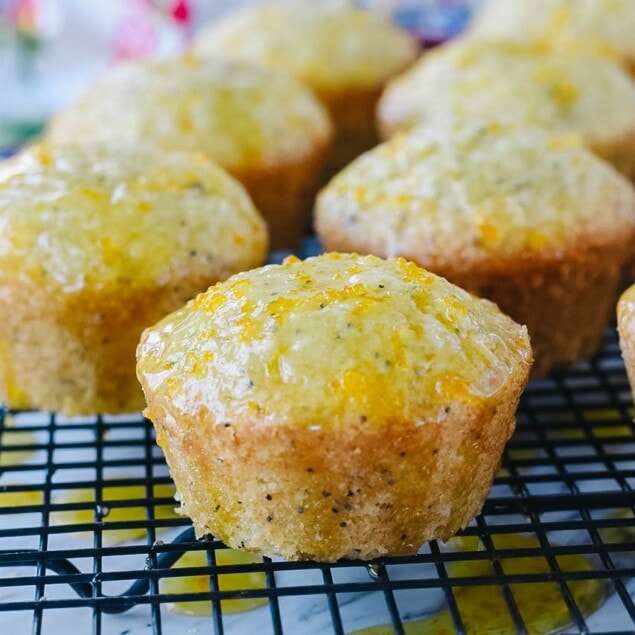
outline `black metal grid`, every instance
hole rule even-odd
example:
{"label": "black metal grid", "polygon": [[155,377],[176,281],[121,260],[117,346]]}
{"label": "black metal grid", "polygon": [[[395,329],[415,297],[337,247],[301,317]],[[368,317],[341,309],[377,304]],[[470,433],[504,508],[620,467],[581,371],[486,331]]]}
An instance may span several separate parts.
{"label": "black metal grid", "polygon": [[[226,547],[211,538],[194,542],[187,519],[155,517],[159,507],[172,504],[170,497],[155,495],[154,486],[171,482],[150,425],[140,417],[66,419],[41,413],[0,412],[0,460],[21,451],[31,453],[21,462],[0,468],[0,633],[59,633],[61,620],[73,622],[73,632],[114,633],[346,633],[374,624],[390,624],[395,633],[404,633],[409,619],[445,606],[457,633],[466,633],[463,610],[456,592],[468,587],[499,588],[515,632],[527,632],[515,590],[534,582],[556,584],[569,617],[568,633],[635,633],[635,427],[632,421],[632,401],[614,330],[609,329],[601,355],[571,371],[530,383],[520,405],[517,431],[506,450],[501,469],[481,515],[461,536],[479,536],[481,546],[458,550],[432,542],[413,558],[383,558],[368,566],[354,561],[329,565],[287,562],[263,558],[252,564],[224,564],[215,562]],[[587,616],[570,588],[578,580],[602,580],[608,597],[597,611]],[[162,592],[161,579],[209,575],[209,590],[174,594]],[[263,588],[220,590],[218,577],[247,572],[264,573]],[[210,618],[186,618],[168,612],[168,602],[198,599],[210,607]],[[266,606],[238,615],[226,615],[223,599],[266,598]],[[170,566],[185,550],[206,552],[207,565],[178,569]],[[140,486],[139,496],[103,503],[105,486]],[[141,518],[108,523],[106,506],[143,508]],[[92,510],[92,521],[51,523],[54,514],[80,508]],[[501,536],[520,533],[537,538],[535,546],[495,547]],[[139,529],[142,539],[111,545],[107,541],[111,529]],[[489,571],[471,577],[452,568],[467,561],[492,563]],[[545,571],[505,570],[510,561],[521,565],[530,556],[545,559]],[[566,555],[585,555],[593,564],[593,570],[575,570],[562,565]],[[64,502],[63,493],[86,487],[95,492],[93,502]],[[7,492],[22,493],[25,505],[17,508],[3,506],[1,496]],[[110,597],[127,591],[125,601]],[[29,502],[35,492],[42,500]]]}

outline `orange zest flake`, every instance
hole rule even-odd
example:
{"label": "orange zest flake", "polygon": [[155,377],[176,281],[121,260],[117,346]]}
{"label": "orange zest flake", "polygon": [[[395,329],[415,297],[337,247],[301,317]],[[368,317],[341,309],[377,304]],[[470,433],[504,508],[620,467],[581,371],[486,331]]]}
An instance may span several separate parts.
{"label": "orange zest flake", "polygon": [[89,187],[85,187],[81,188],[81,191],[84,195],[93,200],[98,201],[104,200],[105,196],[104,192],[102,192],[94,188]]}
{"label": "orange zest flake", "polygon": [[245,298],[245,291],[251,288],[253,284],[250,280],[246,279],[241,279],[234,282],[231,289],[233,294],[235,298],[240,299]]}
{"label": "orange zest flake", "polygon": [[407,367],[407,362],[405,354],[405,348],[401,338],[397,331],[393,331],[391,338],[391,343],[393,350],[393,357],[395,366],[402,369]]}
{"label": "orange zest flake", "polygon": [[201,362],[202,360],[205,364],[209,364],[214,358],[214,354],[211,350],[206,350],[202,353],[201,358]]}
{"label": "orange zest flake", "polygon": [[240,307],[240,311],[244,314],[253,314],[257,306],[255,302],[251,299],[245,298],[243,302],[241,303]]}
{"label": "orange zest flake", "polygon": [[360,203],[364,203],[366,200],[366,190],[363,186],[359,186],[354,189],[354,196],[357,202]]}
{"label": "orange zest flake", "polygon": [[335,392],[342,392],[346,398],[367,406],[379,402],[384,390],[384,384],[379,376],[366,374],[354,368],[349,368],[339,378],[335,379],[330,382],[330,388]]}
{"label": "orange zest flake", "polygon": [[542,232],[536,231],[532,231],[529,235],[527,240],[527,244],[531,249],[535,249],[537,250],[543,248],[547,243],[547,238]]}
{"label": "orange zest flake", "polygon": [[190,351],[186,353],[184,360],[184,370],[188,372],[193,372],[197,366],[198,362],[196,355]]}
{"label": "orange zest flake", "polygon": [[208,367],[215,355],[210,351],[204,351],[200,357],[191,352],[187,352],[184,363],[184,369],[193,376],[200,379],[206,377],[208,373]]}
{"label": "orange zest flake", "polygon": [[308,285],[312,283],[313,282],[313,278],[309,275],[303,272],[297,272],[295,275],[296,280],[302,284],[303,285]]}
{"label": "orange zest flake", "polygon": [[226,303],[226,297],[219,293],[214,293],[210,295],[206,294],[199,294],[196,298],[193,305],[196,309],[202,305],[205,311],[209,312],[213,312]]}
{"label": "orange zest flake", "polygon": [[461,69],[468,68],[476,63],[477,59],[473,53],[469,51],[461,51],[459,55],[456,56],[454,63],[456,68]]}
{"label": "orange zest flake", "polygon": [[438,394],[442,395],[444,399],[471,401],[476,401],[480,399],[469,390],[468,383],[463,379],[455,375],[445,373],[439,376],[435,384],[435,389]]}
{"label": "orange zest flake", "polygon": [[275,353],[268,361],[266,367],[266,376],[281,376],[281,368],[283,363],[284,355],[288,352],[289,348],[288,345],[280,344],[277,348]]}
{"label": "orange zest flake", "polygon": [[554,33],[560,32],[562,29],[570,24],[572,16],[570,7],[561,6],[554,8],[549,19],[549,29],[554,31]]}
{"label": "orange zest flake", "polygon": [[570,133],[568,134],[561,134],[552,137],[549,142],[549,148],[552,150],[577,149],[582,147],[582,142],[581,137],[577,134]]}
{"label": "orange zest flake", "polygon": [[53,158],[51,154],[45,147],[40,145],[41,146],[37,146],[36,153],[37,158],[42,166],[50,166],[53,162]]}
{"label": "orange zest flake", "polygon": [[485,223],[480,225],[478,229],[482,240],[486,243],[495,241],[498,237],[499,233],[497,228],[493,225]]}
{"label": "orange zest flake", "polygon": [[292,300],[284,297],[280,297],[267,304],[266,311],[273,314],[278,318],[286,314],[292,310],[296,310],[300,311],[307,308],[325,308],[327,305],[352,299],[356,300],[356,305],[352,313],[358,313],[372,304],[378,299],[368,295],[364,285],[359,284],[347,285],[340,289],[326,289],[307,297],[296,300]]}
{"label": "orange zest flake", "polygon": [[137,211],[144,213],[147,213],[153,210],[154,207],[152,203],[148,201],[140,201],[136,206]]}
{"label": "orange zest flake", "polygon": [[433,276],[414,263],[401,257],[397,257],[392,259],[398,266],[399,272],[406,281],[416,281],[425,284],[431,284],[434,280]]}
{"label": "orange zest flake", "polygon": [[560,81],[551,87],[551,96],[557,103],[560,106],[564,109],[570,109],[578,99],[579,95],[579,92],[576,86],[570,82],[566,81]]}
{"label": "orange zest flake", "polygon": [[442,303],[446,306],[445,317],[453,323],[461,322],[467,315],[467,310],[464,304],[454,296],[448,296],[442,299]]}
{"label": "orange zest flake", "polygon": [[351,285],[347,285],[340,289],[327,289],[315,295],[315,300],[326,302],[331,302],[353,298],[362,298],[369,301],[364,285],[358,283]]}
{"label": "orange zest flake", "polygon": [[178,383],[178,379],[175,376],[171,376],[166,379],[165,384],[168,388],[168,392],[172,390],[173,389],[175,389]]}
{"label": "orange zest flake", "polygon": [[284,297],[279,297],[274,300],[268,303],[266,308],[266,312],[271,314],[275,314],[277,318],[286,314],[290,312],[291,309],[298,307],[300,303],[289,299]]}
{"label": "orange zest flake", "polygon": [[493,121],[487,125],[487,130],[489,134],[496,135],[513,130],[513,125],[509,123],[504,123]]}
{"label": "orange zest flake", "polygon": [[398,205],[406,205],[410,204],[413,200],[413,197],[409,195],[405,194],[397,194],[394,198],[394,202]]}
{"label": "orange zest flake", "polygon": [[194,131],[194,125],[190,111],[185,109],[179,113],[178,120],[179,126],[181,131],[188,133]]}
{"label": "orange zest flake", "polygon": [[295,264],[301,262],[301,260],[297,257],[293,255],[288,255],[283,261],[282,266],[286,267],[290,267]]}
{"label": "orange zest flake", "polygon": [[115,246],[110,238],[110,237],[101,237],[100,242],[103,260],[106,265],[112,265],[121,259],[121,254],[119,249]]}
{"label": "orange zest flake", "polygon": [[243,343],[249,342],[251,340],[257,335],[258,328],[258,324],[253,318],[248,315],[244,315],[244,316],[236,320],[235,325],[241,329],[239,336],[240,341]]}

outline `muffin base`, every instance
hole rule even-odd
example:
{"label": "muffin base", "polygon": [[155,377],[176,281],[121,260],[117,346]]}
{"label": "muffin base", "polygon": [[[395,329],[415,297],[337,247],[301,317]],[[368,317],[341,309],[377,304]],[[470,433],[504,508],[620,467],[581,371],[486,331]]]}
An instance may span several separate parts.
{"label": "muffin base", "polygon": [[351,88],[340,92],[322,92],[319,96],[328,109],[334,124],[336,132],[332,148],[328,155],[322,178],[323,184],[361,154],[380,143],[375,124],[375,114],[376,106],[382,91],[382,86],[355,89]]}
{"label": "muffin base", "polygon": [[544,263],[529,270],[521,269],[481,274],[453,275],[449,279],[473,293],[491,300],[498,304],[501,310],[517,321],[526,325],[529,333],[535,358],[532,376],[539,377],[554,369],[570,366],[595,354],[600,348],[605,330],[612,316],[614,299],[620,280],[623,260],[617,260],[613,249],[594,250],[577,259]]}
{"label": "muffin base", "polygon": [[617,327],[619,335],[619,344],[632,392],[635,396],[635,315],[627,304],[623,304],[620,299],[617,306]]}
{"label": "muffin base", "polygon": [[617,259],[613,249],[605,248],[600,250],[594,250],[585,256],[567,261],[544,263],[530,271],[520,270],[484,275],[475,280],[473,276],[455,276],[457,284],[476,294],[492,300],[509,316],[527,326],[536,360],[532,372],[532,376],[540,377],[555,369],[568,367],[597,353],[601,346],[604,333],[613,313],[614,300],[620,281],[623,259]]}
{"label": "muffin base", "polygon": [[149,288],[125,288],[97,291],[86,290],[65,294],[58,289],[47,289],[33,283],[0,281],[0,391],[3,403],[12,408],[58,411],[67,415],[114,414],[141,410],[146,405],[135,373],[135,351],[143,329],[182,305],[199,291],[218,281],[216,277],[181,281],[161,287]]}
{"label": "muffin base", "polygon": [[235,169],[229,170],[247,189],[255,205],[266,221],[269,229],[270,246],[272,250],[298,247],[305,229],[310,223],[310,218],[315,196],[320,185],[320,176],[331,141],[316,147],[308,154],[292,162],[283,163],[275,167],[256,169]]}
{"label": "muffin base", "polygon": [[336,561],[341,558],[368,559],[380,556],[415,554],[423,542],[436,538],[447,539],[466,524],[479,512],[491,486],[505,443],[514,431],[516,406],[528,374],[528,365],[511,372],[508,382],[495,397],[447,404],[447,417],[442,421],[372,421],[372,415],[319,427],[290,422],[215,421],[208,412],[181,413],[163,396],[149,394],[146,414],[154,421],[159,445],[163,448],[185,514],[192,518],[197,535],[212,533],[232,547],[298,560]]}
{"label": "muffin base", "polygon": [[[589,147],[593,152],[614,166],[616,170],[623,174],[628,179],[635,183],[635,129],[623,135],[618,138],[603,142],[590,142]],[[633,266],[635,269],[635,254],[633,257]]]}

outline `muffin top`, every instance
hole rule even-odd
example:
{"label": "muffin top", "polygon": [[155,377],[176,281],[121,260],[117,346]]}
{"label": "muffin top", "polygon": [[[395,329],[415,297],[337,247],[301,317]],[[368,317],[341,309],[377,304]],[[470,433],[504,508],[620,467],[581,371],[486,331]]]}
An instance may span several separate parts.
{"label": "muffin top", "polygon": [[316,227],[332,249],[353,248],[387,256],[403,255],[437,270],[466,270],[476,262],[505,267],[523,257],[560,258],[564,249],[575,249],[580,245],[608,244],[635,228],[635,192],[628,181],[607,164],[582,147],[577,137],[506,124],[469,122],[445,127],[421,126],[406,134],[401,134],[363,155],[332,180],[319,196]]}
{"label": "muffin top", "polygon": [[442,47],[428,54],[410,70],[390,83],[380,101],[379,116],[383,132],[388,136],[399,129],[409,128],[419,123],[439,123],[456,118],[463,119],[471,117],[494,118],[507,117],[532,125],[544,126],[551,130],[580,133],[586,143],[601,142],[615,139],[625,134],[635,134],[635,83],[620,66],[604,58],[578,56],[552,52],[526,51],[465,39]]}
{"label": "muffin top", "polygon": [[347,87],[369,87],[380,86],[390,77],[403,69],[416,58],[419,48],[413,37],[388,22],[366,11],[341,2],[304,0],[300,2],[255,5],[231,14],[201,33],[195,42],[195,51],[206,56],[229,56],[288,72],[307,83],[320,94],[336,92]]}
{"label": "muffin top", "polygon": [[630,62],[635,62],[635,3],[631,0],[489,0],[471,28],[470,35],[477,38],[520,45],[595,51],[601,54],[613,55]]}
{"label": "muffin top", "polygon": [[176,278],[199,275],[209,278],[212,271],[224,278],[237,270],[262,263],[266,254],[267,242],[265,225],[241,185],[202,155],[166,153],[121,147],[105,149],[97,146],[64,146],[38,145],[26,149],[14,158],[0,163],[0,279],[27,279],[69,292],[85,289],[100,289],[116,285],[137,286],[164,284]]}
{"label": "muffin top", "polygon": [[296,161],[329,141],[331,126],[327,113],[309,89],[287,75],[238,61],[210,59],[205,60],[188,57],[138,62],[118,66],[91,86],[90,90],[71,107],[54,118],[48,135],[55,141],[74,143],[77,139],[110,143],[151,143],[165,150],[202,151],[230,171],[249,170]]}
{"label": "muffin top", "polygon": [[138,351],[137,373],[147,395],[151,391],[155,407],[159,398],[173,418],[182,413],[209,418],[218,425],[296,425],[331,429],[361,420],[380,425],[390,421],[417,425],[444,420],[452,403],[480,404],[506,386],[514,370],[532,363],[527,331],[502,313],[493,303],[478,299],[450,283],[402,259],[385,261],[373,256],[328,254],[301,261],[291,256],[281,265],[271,265],[235,276],[203,293],[144,333]]}

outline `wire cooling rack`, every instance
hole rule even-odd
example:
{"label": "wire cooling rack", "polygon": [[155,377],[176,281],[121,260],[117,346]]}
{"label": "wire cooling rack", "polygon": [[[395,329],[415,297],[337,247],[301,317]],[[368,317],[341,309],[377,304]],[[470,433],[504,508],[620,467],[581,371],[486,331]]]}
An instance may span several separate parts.
{"label": "wire cooling rack", "polygon": [[[350,633],[373,626],[386,625],[369,633],[621,633],[635,633],[635,492],[635,428],[632,421],[632,401],[614,330],[610,329],[600,356],[570,371],[530,383],[520,404],[517,430],[504,455],[502,466],[481,515],[455,541],[426,544],[416,557],[380,559],[372,563],[342,562],[330,565],[265,558],[239,559],[212,537],[195,541],[188,520],[174,515],[169,475],[150,424],[139,416],[64,419],[53,414],[0,412],[0,633],[84,633],[130,635],[138,633]],[[178,614],[189,609],[208,614],[202,617]]]}

